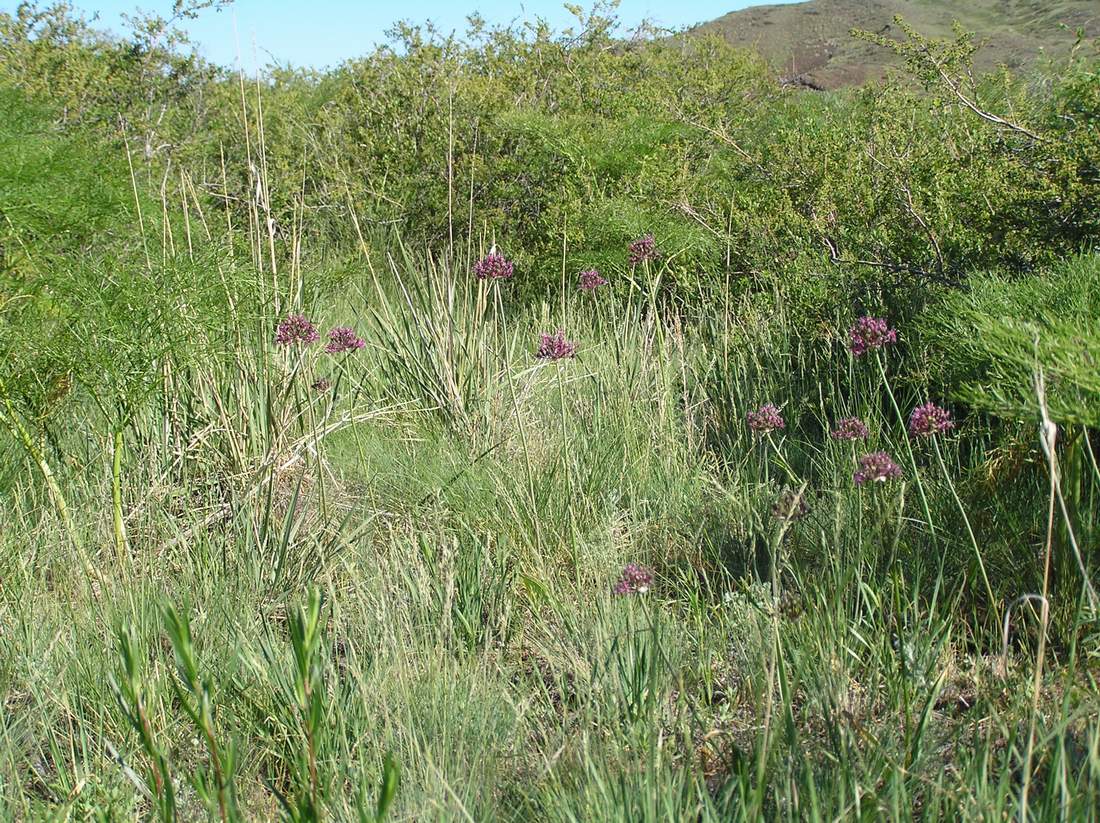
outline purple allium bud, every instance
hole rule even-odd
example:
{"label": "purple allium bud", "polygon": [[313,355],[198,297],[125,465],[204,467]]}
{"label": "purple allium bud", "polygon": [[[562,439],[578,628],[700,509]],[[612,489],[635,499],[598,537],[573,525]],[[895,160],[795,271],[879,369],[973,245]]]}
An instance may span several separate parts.
{"label": "purple allium bud", "polygon": [[834,429],[830,434],[833,439],[846,441],[865,440],[869,435],[869,430],[866,424],[858,417],[849,417],[838,420]]}
{"label": "purple allium bud", "polygon": [[896,330],[889,327],[886,320],[869,316],[863,316],[852,326],[849,332],[849,349],[854,356],[860,356],[871,350],[876,350],[895,343],[897,339]]}
{"label": "purple allium bud", "polygon": [[757,434],[766,434],[772,431],[785,428],[785,422],[779,410],[774,404],[768,403],[756,410],[748,412],[746,417],[749,428]]}
{"label": "purple allium bud", "polygon": [[289,346],[295,344],[310,344],[318,340],[319,334],[315,325],[302,314],[291,314],[279,323],[275,337],[275,344],[281,346]]}
{"label": "purple allium bud", "polygon": [[630,243],[628,247],[629,261],[632,266],[635,266],[645,262],[655,260],[659,257],[660,253],[656,246],[655,240],[653,234],[645,234]]}
{"label": "purple allium bud", "polygon": [[331,388],[331,381],[324,377],[320,377],[311,384],[311,388],[319,392],[324,392]]}
{"label": "purple allium bud", "polygon": [[487,255],[475,263],[473,269],[474,273],[478,279],[499,280],[508,280],[514,276],[514,264],[501,254],[497,252],[494,246]]}
{"label": "purple allium bud", "polygon": [[917,435],[927,437],[938,434],[942,434],[954,428],[955,424],[949,411],[931,402],[929,402],[915,408],[911,414],[909,421],[909,431],[911,435]]}
{"label": "purple allium bud", "polygon": [[325,351],[330,354],[337,354],[357,350],[365,347],[365,341],[357,335],[353,329],[349,327],[336,327],[331,330],[328,336],[330,342],[325,346]]}
{"label": "purple allium bud", "polygon": [[597,270],[588,270],[580,273],[579,278],[579,286],[581,290],[588,291],[593,291],[599,287],[607,284],[609,281],[600,275]]}
{"label": "purple allium bud", "polygon": [[785,489],[780,495],[772,507],[772,516],[780,520],[792,522],[803,518],[810,513],[810,509],[805,497],[805,491],[801,494],[791,489]]}
{"label": "purple allium bud", "polygon": [[853,479],[856,485],[863,485],[869,482],[884,482],[890,479],[896,479],[902,477],[902,470],[887,453],[880,451],[863,455],[859,460],[859,468],[854,474]]}
{"label": "purple allium bud", "polygon": [[622,571],[620,578],[612,588],[613,595],[623,596],[646,593],[651,587],[653,583],[653,574],[651,570],[644,566],[634,563],[628,563]]}
{"label": "purple allium bud", "polygon": [[559,329],[555,334],[541,334],[538,348],[535,356],[540,359],[555,360],[575,357],[577,343],[565,339],[563,331]]}

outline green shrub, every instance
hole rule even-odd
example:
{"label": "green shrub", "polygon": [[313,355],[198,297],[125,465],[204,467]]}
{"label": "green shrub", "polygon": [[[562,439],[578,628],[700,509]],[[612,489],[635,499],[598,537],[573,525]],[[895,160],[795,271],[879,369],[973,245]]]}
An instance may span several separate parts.
{"label": "green shrub", "polygon": [[969,290],[955,293],[928,313],[923,322],[929,344],[943,354],[944,375],[960,399],[979,409],[1011,419],[1038,421],[1040,416],[1036,379],[1041,370],[1045,386],[1045,396],[1052,418],[1058,423],[1100,426],[1100,273],[1100,255],[1088,252],[1053,268],[1050,272],[1015,281],[992,275],[971,278]]}

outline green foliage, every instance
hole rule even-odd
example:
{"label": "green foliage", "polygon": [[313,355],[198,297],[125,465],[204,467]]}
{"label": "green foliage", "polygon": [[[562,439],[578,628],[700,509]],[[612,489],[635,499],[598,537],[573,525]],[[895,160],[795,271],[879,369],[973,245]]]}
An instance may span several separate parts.
{"label": "green foliage", "polygon": [[[475,20],[464,38],[408,26],[394,30],[395,43],[322,75],[272,68],[255,88],[204,65],[182,47],[145,44],[154,29],[170,40],[171,20],[136,28],[129,41],[104,41],[66,11],[8,15],[4,30],[12,75],[50,76],[42,61],[88,77],[82,101],[128,99],[125,83],[155,81],[146,100],[122,107],[137,125],[152,102],[168,115],[145,127],[143,151],[136,125],[127,133],[140,173],[174,199],[175,175],[162,176],[165,160],[196,170],[212,212],[225,209],[235,224],[295,231],[327,244],[376,247],[377,230],[397,227],[408,242],[467,263],[470,251],[495,242],[518,261],[527,298],[546,294],[560,279],[563,253],[567,275],[594,264],[610,274],[626,274],[625,245],[640,233],[653,232],[667,256],[666,288],[691,305],[735,282],[798,281],[809,326],[819,321],[812,310],[887,295],[899,310],[916,303],[930,283],[960,283],[972,269],[1034,270],[1095,236],[1099,209],[1095,47],[1085,43],[1042,84],[1006,75],[971,76],[974,37],[959,28],[954,39],[932,40],[901,23],[902,39],[862,35],[906,58],[925,92],[896,81],[849,93],[810,96],[778,87],[755,55],[732,48],[717,36],[617,39],[613,12],[599,7],[570,31],[555,33],[543,26],[492,29]],[[61,111],[70,104],[48,95]]]}
{"label": "green foliage", "polygon": [[0,88],[0,148],[6,159],[0,173],[0,240],[3,250],[0,273],[8,284],[34,267],[56,262],[57,255],[84,252],[95,233],[117,227],[127,216],[126,205],[133,202],[118,169],[104,168],[100,146],[85,135],[67,133],[53,128],[48,109],[32,104],[19,90]]}
{"label": "green foliage", "polygon": [[440,415],[445,422],[459,430],[473,431],[479,418],[483,419],[484,405],[494,392],[500,392],[501,353],[494,350],[500,345],[506,353],[515,344],[506,339],[501,343],[492,339],[489,318],[501,311],[501,293],[495,285],[450,271],[446,262],[429,258],[420,265],[401,245],[398,259],[390,258],[391,276],[384,279],[375,276],[371,292],[362,296],[365,312],[379,338],[380,354],[379,390],[395,402],[413,402]]}
{"label": "green foliage", "polygon": [[14,13],[0,12],[0,84],[21,88],[34,97],[50,101],[61,124],[92,126],[133,139],[146,159],[164,155],[181,142],[203,133],[205,105],[201,96],[204,89],[219,73],[186,48],[188,43],[176,24],[202,9],[222,5],[224,0],[181,0],[173,3],[171,18],[166,19],[153,15],[137,15],[128,19],[132,32],[126,41],[101,34],[65,1],[46,6],[35,0],[19,3]]}
{"label": "green foliage", "polygon": [[224,823],[242,819],[237,800],[235,781],[238,758],[235,742],[226,743],[222,738],[215,721],[215,714],[213,681],[200,672],[191,633],[190,622],[186,615],[182,616],[169,605],[164,611],[164,624],[175,655],[177,678],[170,681],[177,700],[206,747],[209,758],[209,767],[192,773],[191,781],[199,797],[211,813],[216,812]]}
{"label": "green foliage", "polygon": [[944,374],[960,399],[973,406],[1010,419],[1040,420],[1040,412],[1035,381],[1041,372],[1050,416],[1058,423],[1100,426],[1100,323],[1100,256],[1090,253],[1072,259],[1045,275],[1014,282],[993,275],[972,278],[970,290],[953,294],[944,304],[929,312],[925,322],[931,345],[945,353]]}
{"label": "green foliage", "polygon": [[[1100,482],[1095,456],[1100,269],[1096,255],[1096,58],[1084,50],[1056,77],[968,79],[969,37],[933,44],[913,30],[901,46],[927,89],[895,81],[850,93],[812,96],[777,87],[756,58],[713,39],[619,38],[603,10],[579,15],[577,30],[488,29],[475,18],[465,39],[402,26],[399,43],[322,75],[275,70],[247,88],[187,55],[164,20],[144,19],[125,42],[97,36],[67,12],[23,10],[0,18],[3,82],[39,81],[1,96],[0,143],[18,162],[0,167],[0,353],[0,693],[0,809],[12,819],[461,820],[1088,819],[1100,805],[1095,578]],[[857,358],[844,345],[851,321],[869,311],[898,326],[898,345]],[[907,430],[913,407],[951,399],[956,428],[928,440]],[[517,262],[514,280],[479,282],[468,269],[493,242]],[[901,478],[855,486],[858,457],[882,449],[899,463]],[[318,324],[320,342],[276,346],[276,325],[293,312]],[[1054,446],[1035,437],[1037,367],[1062,437]],[[646,594],[611,594],[626,562],[650,565],[655,581]],[[539,335],[558,329],[579,344],[574,358],[536,359]],[[763,437],[746,426],[746,411],[777,404],[786,424]],[[362,349],[326,353],[322,335],[337,325],[355,325]],[[631,268],[625,244],[653,231],[661,258]],[[869,426],[866,443],[830,437],[837,420],[854,415]],[[576,288],[576,270],[597,265],[611,283],[590,293]],[[49,85],[71,74],[82,105]]]}
{"label": "green foliage", "polygon": [[160,819],[167,822],[176,819],[175,789],[168,767],[167,758],[152,729],[148,699],[148,687],[135,632],[132,626],[127,626],[118,632],[118,648],[121,665],[119,675],[112,674],[110,683],[119,708],[137,735],[148,761],[145,791],[154,801]]}

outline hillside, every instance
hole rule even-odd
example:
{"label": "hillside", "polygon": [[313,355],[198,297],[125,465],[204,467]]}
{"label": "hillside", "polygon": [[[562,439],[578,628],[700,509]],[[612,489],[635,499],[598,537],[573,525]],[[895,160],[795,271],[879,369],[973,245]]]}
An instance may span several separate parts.
{"label": "hillside", "polygon": [[735,45],[757,48],[784,78],[814,87],[831,88],[859,84],[881,76],[894,59],[880,48],[851,38],[851,28],[887,33],[895,30],[894,17],[900,15],[927,36],[949,36],[953,20],[959,20],[965,28],[978,34],[983,46],[977,57],[978,68],[991,68],[1002,63],[1017,68],[1044,54],[1058,56],[1073,43],[1076,29],[1083,28],[1088,36],[1100,36],[1100,5],[1092,0],[974,0],[962,4],[951,0],[812,0],[803,3],[759,6],[732,12],[700,26],[696,30],[719,30]]}

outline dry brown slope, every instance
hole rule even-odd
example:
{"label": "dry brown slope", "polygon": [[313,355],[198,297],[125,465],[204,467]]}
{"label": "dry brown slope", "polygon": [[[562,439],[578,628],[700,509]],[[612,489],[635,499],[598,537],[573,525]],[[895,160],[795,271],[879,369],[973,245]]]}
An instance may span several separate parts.
{"label": "dry brown slope", "polygon": [[1042,54],[1063,56],[1075,40],[1075,30],[1082,27],[1089,37],[1100,36],[1100,0],[855,0],[812,0],[803,3],[759,6],[730,13],[694,29],[719,32],[736,45],[757,48],[782,76],[827,89],[856,84],[881,76],[893,62],[887,51],[850,37],[853,28],[899,35],[894,19],[898,14],[924,34],[938,37],[949,36],[955,18],[968,30],[976,32],[983,45],[976,61],[981,70],[1002,64],[1019,69]]}

